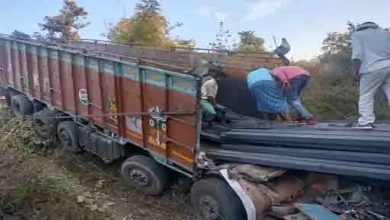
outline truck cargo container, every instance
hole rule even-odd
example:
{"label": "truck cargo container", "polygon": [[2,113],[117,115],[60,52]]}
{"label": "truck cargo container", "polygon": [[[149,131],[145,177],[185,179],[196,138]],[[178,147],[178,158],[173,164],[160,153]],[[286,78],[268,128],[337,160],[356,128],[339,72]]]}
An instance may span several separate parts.
{"label": "truck cargo container", "polygon": [[[371,132],[354,131],[339,124],[321,123],[317,126],[303,127],[294,127],[284,124],[269,125],[258,119],[230,112],[231,124],[202,129],[201,111],[199,107],[201,80],[198,76],[190,74],[186,68],[177,66],[173,61],[161,61],[156,58],[144,60],[140,57],[132,57],[80,46],[59,44],[17,39],[7,36],[0,36],[0,85],[14,114],[22,116],[32,116],[42,136],[47,137],[57,136],[64,148],[72,152],[87,151],[93,153],[108,163],[122,159],[121,174],[130,185],[148,194],[155,195],[161,194],[170,184],[169,169],[191,178],[195,182],[192,188],[191,199],[197,213],[204,219],[260,219],[267,214],[277,218],[301,218],[301,214],[315,218],[315,213],[332,218],[352,214],[377,218],[386,217],[389,213],[387,188],[390,178],[390,126],[384,125]],[[352,183],[347,190],[341,182],[345,179]],[[365,199],[367,194],[376,196],[374,200]],[[355,202],[364,202],[370,206],[361,207]],[[310,205],[318,197],[322,200]],[[333,211],[328,213],[323,206]]]}

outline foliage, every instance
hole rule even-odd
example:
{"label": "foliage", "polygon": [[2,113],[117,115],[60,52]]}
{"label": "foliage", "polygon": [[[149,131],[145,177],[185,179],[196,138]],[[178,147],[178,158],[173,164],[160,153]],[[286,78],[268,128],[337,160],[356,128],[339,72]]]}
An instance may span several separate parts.
{"label": "foliage", "polygon": [[224,22],[220,22],[219,25],[219,29],[215,37],[215,41],[209,44],[213,50],[229,50],[233,49],[234,45],[231,44],[232,40],[232,35],[229,29],[225,29],[224,24]]}
{"label": "foliage", "polygon": [[179,39],[173,40],[169,38],[170,31],[182,25],[181,23],[177,23],[171,26],[165,16],[162,15],[160,2],[156,0],[141,0],[136,6],[134,16],[122,18],[116,24],[111,26],[106,37],[110,40],[117,43],[125,43],[142,44],[164,46],[179,46],[194,47],[195,43],[193,40],[187,40]]}
{"label": "foliage", "polygon": [[239,37],[240,37],[240,41],[238,49],[241,52],[261,52],[265,51],[264,44],[264,39],[256,36],[254,31],[249,30],[247,31],[242,31],[238,33]]}
{"label": "foliage", "polygon": [[[310,71],[312,75],[312,80],[304,96],[305,102],[310,109],[315,113],[318,118],[323,119],[352,119],[358,116],[357,110],[358,94],[358,85],[355,80],[352,68],[351,58],[351,49],[350,45],[351,35],[355,29],[355,24],[349,23],[346,31],[341,33],[334,32],[329,34],[324,40],[322,48],[323,52],[318,59],[307,62],[302,61],[292,64],[301,66]],[[389,118],[388,107],[385,101],[376,102],[376,109],[378,118]],[[384,100],[384,96],[380,94],[376,99]]]}
{"label": "foliage", "polygon": [[85,22],[86,17],[88,14],[83,7],[78,6],[75,1],[71,0],[64,0],[64,5],[60,10],[58,15],[52,16],[46,16],[44,19],[44,23],[39,24],[42,30],[47,32],[47,39],[52,40],[62,40],[60,41],[78,40],[80,37],[77,31],[87,26],[89,23]]}

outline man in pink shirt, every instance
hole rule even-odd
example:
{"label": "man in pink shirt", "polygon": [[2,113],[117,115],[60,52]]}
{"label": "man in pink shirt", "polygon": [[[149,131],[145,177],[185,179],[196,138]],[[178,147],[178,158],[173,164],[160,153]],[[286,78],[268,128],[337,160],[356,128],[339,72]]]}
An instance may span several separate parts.
{"label": "man in pink shirt", "polygon": [[312,124],[316,123],[314,119],[312,114],[304,107],[300,98],[301,93],[308,83],[310,79],[310,75],[308,71],[302,68],[295,66],[283,66],[272,69],[272,74],[280,86],[289,104],[292,108],[296,110],[299,116],[299,121],[308,124]]}

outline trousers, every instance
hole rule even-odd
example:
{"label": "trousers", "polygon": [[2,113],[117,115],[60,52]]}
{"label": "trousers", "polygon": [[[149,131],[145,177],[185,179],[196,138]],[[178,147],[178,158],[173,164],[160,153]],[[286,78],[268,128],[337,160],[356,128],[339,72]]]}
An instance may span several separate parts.
{"label": "trousers", "polygon": [[310,78],[309,77],[305,75],[301,75],[293,78],[289,80],[291,87],[285,94],[287,99],[288,104],[294,109],[296,110],[300,117],[304,118],[305,119],[309,119],[313,117],[313,116],[304,106],[302,102],[300,97],[303,90],[306,86],[308,83]]}
{"label": "trousers", "polygon": [[390,66],[376,71],[361,74],[360,80],[359,99],[359,124],[364,125],[376,122],[375,121],[374,106],[374,102],[375,96],[380,89],[382,89],[386,95],[389,104],[390,106]]}

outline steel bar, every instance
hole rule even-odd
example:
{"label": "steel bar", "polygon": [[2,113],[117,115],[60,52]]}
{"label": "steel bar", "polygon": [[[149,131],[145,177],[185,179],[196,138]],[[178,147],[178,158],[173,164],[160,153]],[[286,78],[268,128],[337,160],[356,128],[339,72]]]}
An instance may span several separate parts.
{"label": "steel bar", "polygon": [[278,155],[300,157],[309,158],[324,159],[341,161],[362,162],[378,164],[386,164],[390,165],[390,154],[377,153],[355,152],[344,151],[332,150],[320,150],[316,149],[304,148],[288,148],[268,146],[242,145],[222,145],[220,149],[233,151],[238,152],[257,153],[261,153]]}
{"label": "steel bar", "polygon": [[341,162],[329,160],[305,158],[275,155],[271,154],[259,154],[239,152],[232,151],[218,150],[213,149],[206,152],[208,156],[213,159],[225,162],[248,163],[266,166],[281,167],[279,168],[301,170],[324,173],[342,175],[360,177],[364,177],[383,180],[390,180],[390,166],[373,166],[372,164],[349,162]]}

